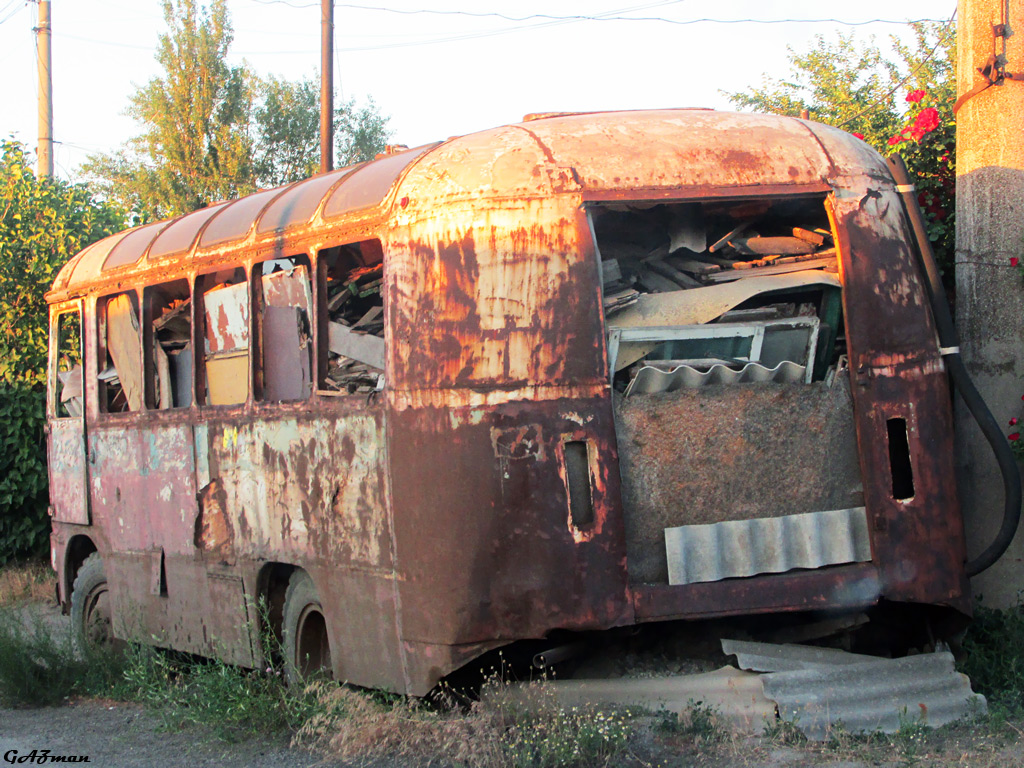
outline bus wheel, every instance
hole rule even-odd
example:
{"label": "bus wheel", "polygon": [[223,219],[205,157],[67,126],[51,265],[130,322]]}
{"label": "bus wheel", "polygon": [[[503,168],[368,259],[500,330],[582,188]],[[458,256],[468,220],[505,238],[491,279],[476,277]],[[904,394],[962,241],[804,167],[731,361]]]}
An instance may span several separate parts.
{"label": "bus wheel", "polygon": [[287,590],[283,612],[283,637],[286,675],[289,683],[295,684],[312,675],[320,674],[328,678],[332,677],[332,662],[326,622],[318,594],[311,578],[305,571],[297,570],[291,576]]}
{"label": "bus wheel", "polygon": [[77,647],[84,654],[102,649],[119,650],[123,644],[112,636],[111,621],[112,615],[107,583],[100,554],[94,552],[88,556],[77,573],[73,586],[71,598],[71,611],[72,629]]}

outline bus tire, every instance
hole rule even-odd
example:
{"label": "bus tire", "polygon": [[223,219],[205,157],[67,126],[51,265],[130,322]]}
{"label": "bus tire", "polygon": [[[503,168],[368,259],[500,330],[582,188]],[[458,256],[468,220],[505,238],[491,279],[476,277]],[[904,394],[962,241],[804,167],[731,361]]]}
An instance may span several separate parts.
{"label": "bus tire", "polygon": [[71,614],[72,630],[76,647],[84,655],[103,649],[118,650],[124,645],[113,637],[111,627],[112,613],[106,577],[104,571],[102,558],[96,551],[87,557],[76,575],[72,589],[71,602]]}
{"label": "bus tire", "polygon": [[327,678],[332,678],[332,661],[326,622],[320,600],[314,584],[309,574],[302,570],[296,570],[290,578],[285,598],[282,627],[283,633],[285,672],[289,684],[296,685],[312,676],[321,675]]}

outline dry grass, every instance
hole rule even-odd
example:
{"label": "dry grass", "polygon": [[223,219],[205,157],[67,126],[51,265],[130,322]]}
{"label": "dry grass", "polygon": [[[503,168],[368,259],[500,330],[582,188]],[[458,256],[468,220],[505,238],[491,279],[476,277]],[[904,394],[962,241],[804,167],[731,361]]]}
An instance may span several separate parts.
{"label": "dry grass", "polygon": [[320,710],[302,726],[294,738],[294,744],[352,761],[366,761],[384,758],[398,758],[427,764],[443,756],[446,762],[484,767],[501,766],[498,724],[478,710],[467,713],[436,711],[413,699],[397,698],[389,701],[331,683],[313,683]]}
{"label": "dry grass", "polygon": [[0,607],[16,606],[28,602],[41,602],[54,600],[56,575],[47,563],[36,560],[19,563],[9,563],[0,569]]}
{"label": "dry grass", "polygon": [[627,711],[604,711],[594,708],[558,707],[541,686],[532,688],[525,697],[484,696],[466,710],[453,707],[435,708],[414,699],[369,694],[328,683],[317,683],[318,712],[301,726],[293,743],[358,765],[382,759],[399,760],[400,764],[462,766],[469,768],[585,768],[605,766],[647,765],[628,751],[628,743],[636,730],[636,719]]}

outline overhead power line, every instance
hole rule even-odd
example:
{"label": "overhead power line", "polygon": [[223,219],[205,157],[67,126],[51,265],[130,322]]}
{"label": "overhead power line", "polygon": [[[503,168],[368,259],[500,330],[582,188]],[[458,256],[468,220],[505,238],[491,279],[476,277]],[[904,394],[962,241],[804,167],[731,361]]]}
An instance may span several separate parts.
{"label": "overhead power line", "polygon": [[0,25],[12,19],[28,5],[28,0],[24,0],[24,2],[18,3],[17,1],[10,3],[0,10],[0,14],[4,13],[13,6],[18,5],[12,10],[0,19]]}
{"label": "overhead power line", "polygon": [[[519,22],[534,20],[563,21],[634,21],[663,23],[682,26],[708,23],[713,24],[834,24],[853,27],[881,24],[904,25],[914,23],[942,23],[947,20],[941,18],[893,19],[876,18],[858,21],[850,21],[834,18],[800,18],[756,19],[750,18],[728,19],[704,17],[693,19],[673,19],[656,16],[582,15],[531,14],[523,16],[511,16],[497,12],[484,12],[426,9],[400,9],[356,4],[336,3],[335,8],[342,8],[407,15],[436,15],[478,18],[497,18],[508,21]],[[305,8],[319,6],[316,2],[299,3],[288,0],[249,0],[256,3],[266,5],[280,4],[296,8]],[[670,0],[643,7],[652,7],[677,3],[684,0]],[[624,13],[627,9],[611,13]]]}

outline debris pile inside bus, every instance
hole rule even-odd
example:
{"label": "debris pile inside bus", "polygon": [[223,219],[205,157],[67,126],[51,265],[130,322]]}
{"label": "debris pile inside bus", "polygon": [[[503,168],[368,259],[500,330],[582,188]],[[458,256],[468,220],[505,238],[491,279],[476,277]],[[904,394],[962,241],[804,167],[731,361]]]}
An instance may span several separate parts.
{"label": "debris pile inside bus", "polygon": [[[329,356],[324,384],[328,389],[345,393],[372,392],[381,386],[384,367],[384,350],[383,265],[382,260],[364,266],[364,262],[375,257],[370,244],[343,247],[327,257],[327,300]],[[363,255],[370,251],[369,259]]]}
{"label": "debris pile inside bus", "polygon": [[821,198],[666,204],[617,204],[595,208],[594,225],[601,256],[604,309],[611,334],[610,353],[616,390],[631,395],[718,383],[757,381],[808,382],[822,379],[843,353],[836,254]]}

